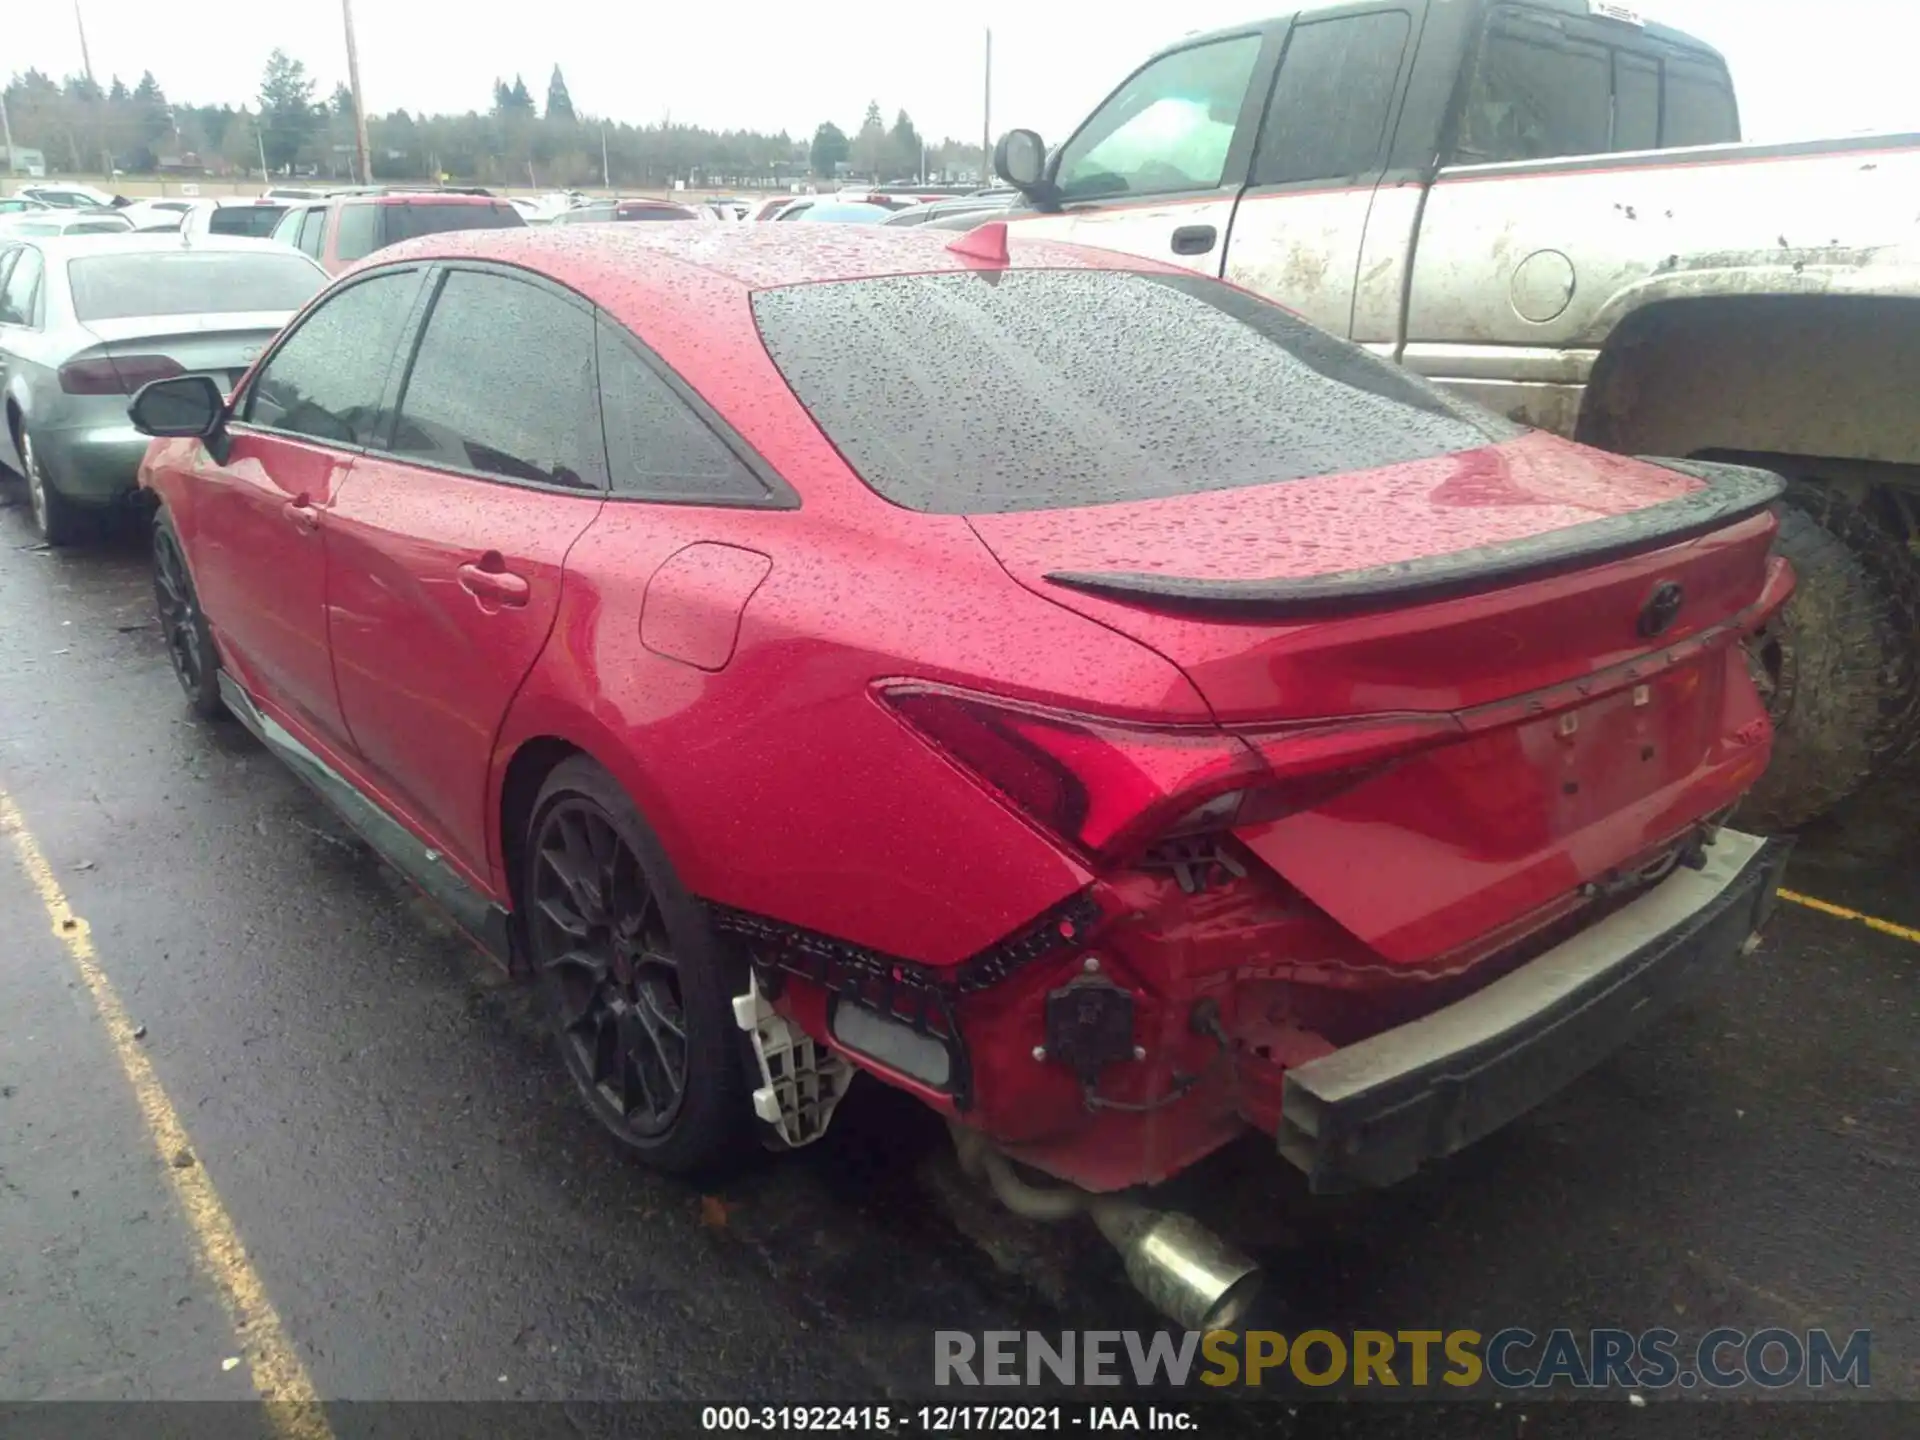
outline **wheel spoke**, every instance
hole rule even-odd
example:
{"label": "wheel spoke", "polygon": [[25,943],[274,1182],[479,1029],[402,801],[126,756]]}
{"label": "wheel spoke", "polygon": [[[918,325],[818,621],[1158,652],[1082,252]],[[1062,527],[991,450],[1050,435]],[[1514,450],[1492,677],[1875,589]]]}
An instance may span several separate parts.
{"label": "wheel spoke", "polygon": [[[586,919],[579,914],[558,896],[547,896],[536,900],[536,907],[544,917],[560,931],[577,940],[586,941],[591,933],[591,927]],[[563,956],[552,963],[559,963],[569,957]]]}
{"label": "wheel spoke", "polygon": [[624,1051],[620,1038],[618,1018],[604,1008],[596,1016],[591,1076],[595,1083],[604,1084],[612,1080],[621,1068]]}
{"label": "wheel spoke", "polygon": [[650,987],[642,987],[635,1011],[644,1030],[651,1050],[658,1063],[670,1094],[678,1096],[684,1085],[685,1036],[683,1028],[668,1016],[659,1005]]}
{"label": "wheel spoke", "polygon": [[655,1097],[640,1056],[631,1050],[623,1050],[622,1061],[621,1107],[624,1116],[631,1118],[638,1112],[651,1119],[660,1113],[661,1107]]}

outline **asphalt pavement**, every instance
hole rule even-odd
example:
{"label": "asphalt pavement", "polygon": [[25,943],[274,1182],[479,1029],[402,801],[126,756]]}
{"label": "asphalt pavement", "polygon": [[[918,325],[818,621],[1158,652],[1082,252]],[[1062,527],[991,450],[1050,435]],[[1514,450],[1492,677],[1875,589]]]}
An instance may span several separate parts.
{"label": "asphalt pavement", "polygon": [[[824,1143],[703,1188],[653,1175],[621,1153],[579,1107],[531,1004],[239,728],[190,720],[155,631],[145,549],[136,534],[78,552],[37,549],[15,483],[0,481],[0,787],[45,869],[38,879],[0,842],[0,1401],[247,1398],[273,1349],[326,1400],[872,1400],[928,1393],[934,1329],[1156,1328],[1096,1236],[1012,1221],[958,1177],[937,1124],[878,1085],[857,1086]],[[1314,1199],[1264,1144],[1245,1143],[1175,1182],[1173,1195],[1268,1264],[1271,1290],[1255,1323],[1293,1330],[1708,1326],[1872,1329],[1874,1393],[1920,1400],[1920,940],[1791,903],[1740,973],[1525,1120],[1391,1193]],[[1798,892],[1920,932],[1915,807],[1881,795],[1808,840],[1788,882]],[[64,935],[48,911],[50,882],[79,922]],[[231,1229],[209,1252],[207,1202]]]}

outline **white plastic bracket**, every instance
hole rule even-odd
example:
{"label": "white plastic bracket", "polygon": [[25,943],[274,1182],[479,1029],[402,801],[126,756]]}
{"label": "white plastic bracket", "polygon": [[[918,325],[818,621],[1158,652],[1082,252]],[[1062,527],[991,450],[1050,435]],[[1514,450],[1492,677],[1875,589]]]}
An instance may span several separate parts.
{"label": "white plastic bracket", "polygon": [[854,1067],[774,1010],[758,987],[757,977],[750,977],[749,990],[732,1001],[737,1025],[750,1034],[761,1081],[752,1096],[756,1116],[773,1128],[788,1148],[799,1148],[824,1135],[834,1110],[852,1080]]}

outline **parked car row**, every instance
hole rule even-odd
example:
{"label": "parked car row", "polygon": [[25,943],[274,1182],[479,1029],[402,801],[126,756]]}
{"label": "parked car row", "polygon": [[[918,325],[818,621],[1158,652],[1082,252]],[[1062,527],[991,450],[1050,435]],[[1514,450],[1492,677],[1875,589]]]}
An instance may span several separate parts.
{"label": "parked car row", "polygon": [[[44,335],[15,456],[51,497],[96,432],[120,465],[142,433],[161,633],[193,710],[239,718],[500,960],[544,987],[560,1052],[593,1114],[652,1164],[697,1170],[759,1133],[791,1146],[817,1139],[856,1072],[909,1091],[953,1122],[966,1164],[1013,1202],[1095,1217],[1147,1291],[1191,1329],[1232,1323],[1256,1282],[1253,1263],[1191,1222],[1124,1197],[1255,1129],[1321,1188],[1390,1183],[1527,1111],[1751,944],[1770,913],[1786,849],[1723,823],[1767,765],[1772,731],[1740,648],[1789,598],[1792,570],[1770,555],[1778,477],[1733,465],[1614,458],[1483,411],[1263,299],[1167,263],[1012,236],[1002,221],[955,234],[606,223],[553,234],[486,198],[363,196],[287,201],[301,231],[380,237],[438,206],[512,218],[399,239],[350,261],[331,238],[306,255],[261,241],[13,240],[0,260],[6,347]],[[321,258],[352,267],[321,293]],[[136,284],[128,265],[180,265]]]}
{"label": "parked car row", "polygon": [[85,234],[85,211],[61,232],[37,228],[0,235],[0,464],[24,476],[34,523],[47,544],[66,545],[86,537],[99,519],[133,494],[136,471],[147,444],[127,420],[127,397],[148,381],[192,372],[213,375],[229,386],[238,381],[285,322],[324,286],[327,275],[311,259],[263,240],[209,236]]}

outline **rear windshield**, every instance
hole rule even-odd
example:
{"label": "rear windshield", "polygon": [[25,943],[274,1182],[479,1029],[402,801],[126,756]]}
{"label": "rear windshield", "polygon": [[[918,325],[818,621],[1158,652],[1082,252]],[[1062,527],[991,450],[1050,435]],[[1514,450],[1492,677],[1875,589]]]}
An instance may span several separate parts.
{"label": "rear windshield", "polygon": [[752,302],[764,344],[799,398],[864,482],[887,500],[910,509],[936,513],[1001,513],[1152,499],[1380,467],[1479,448],[1521,434],[1521,427],[1443,396],[1426,382],[1265,302],[1204,278],[1103,271],[1026,270],[894,277],[787,287],[758,292]]}
{"label": "rear windshield", "polygon": [[76,316],[82,322],[135,316],[290,311],[300,308],[327,283],[327,276],[304,257],[289,253],[160,252],[82,257],[69,261],[68,274]]}
{"label": "rear windshield", "polygon": [[263,205],[219,206],[213,209],[208,220],[208,231],[213,234],[265,238],[269,236],[285,211],[285,206]]}
{"label": "rear windshield", "polygon": [[419,236],[461,230],[520,227],[526,224],[517,209],[507,202],[479,203],[407,202],[379,206],[382,216],[382,244],[392,244]]}
{"label": "rear windshield", "polygon": [[621,205],[613,217],[622,222],[634,222],[692,220],[698,218],[692,211],[673,205]]}

